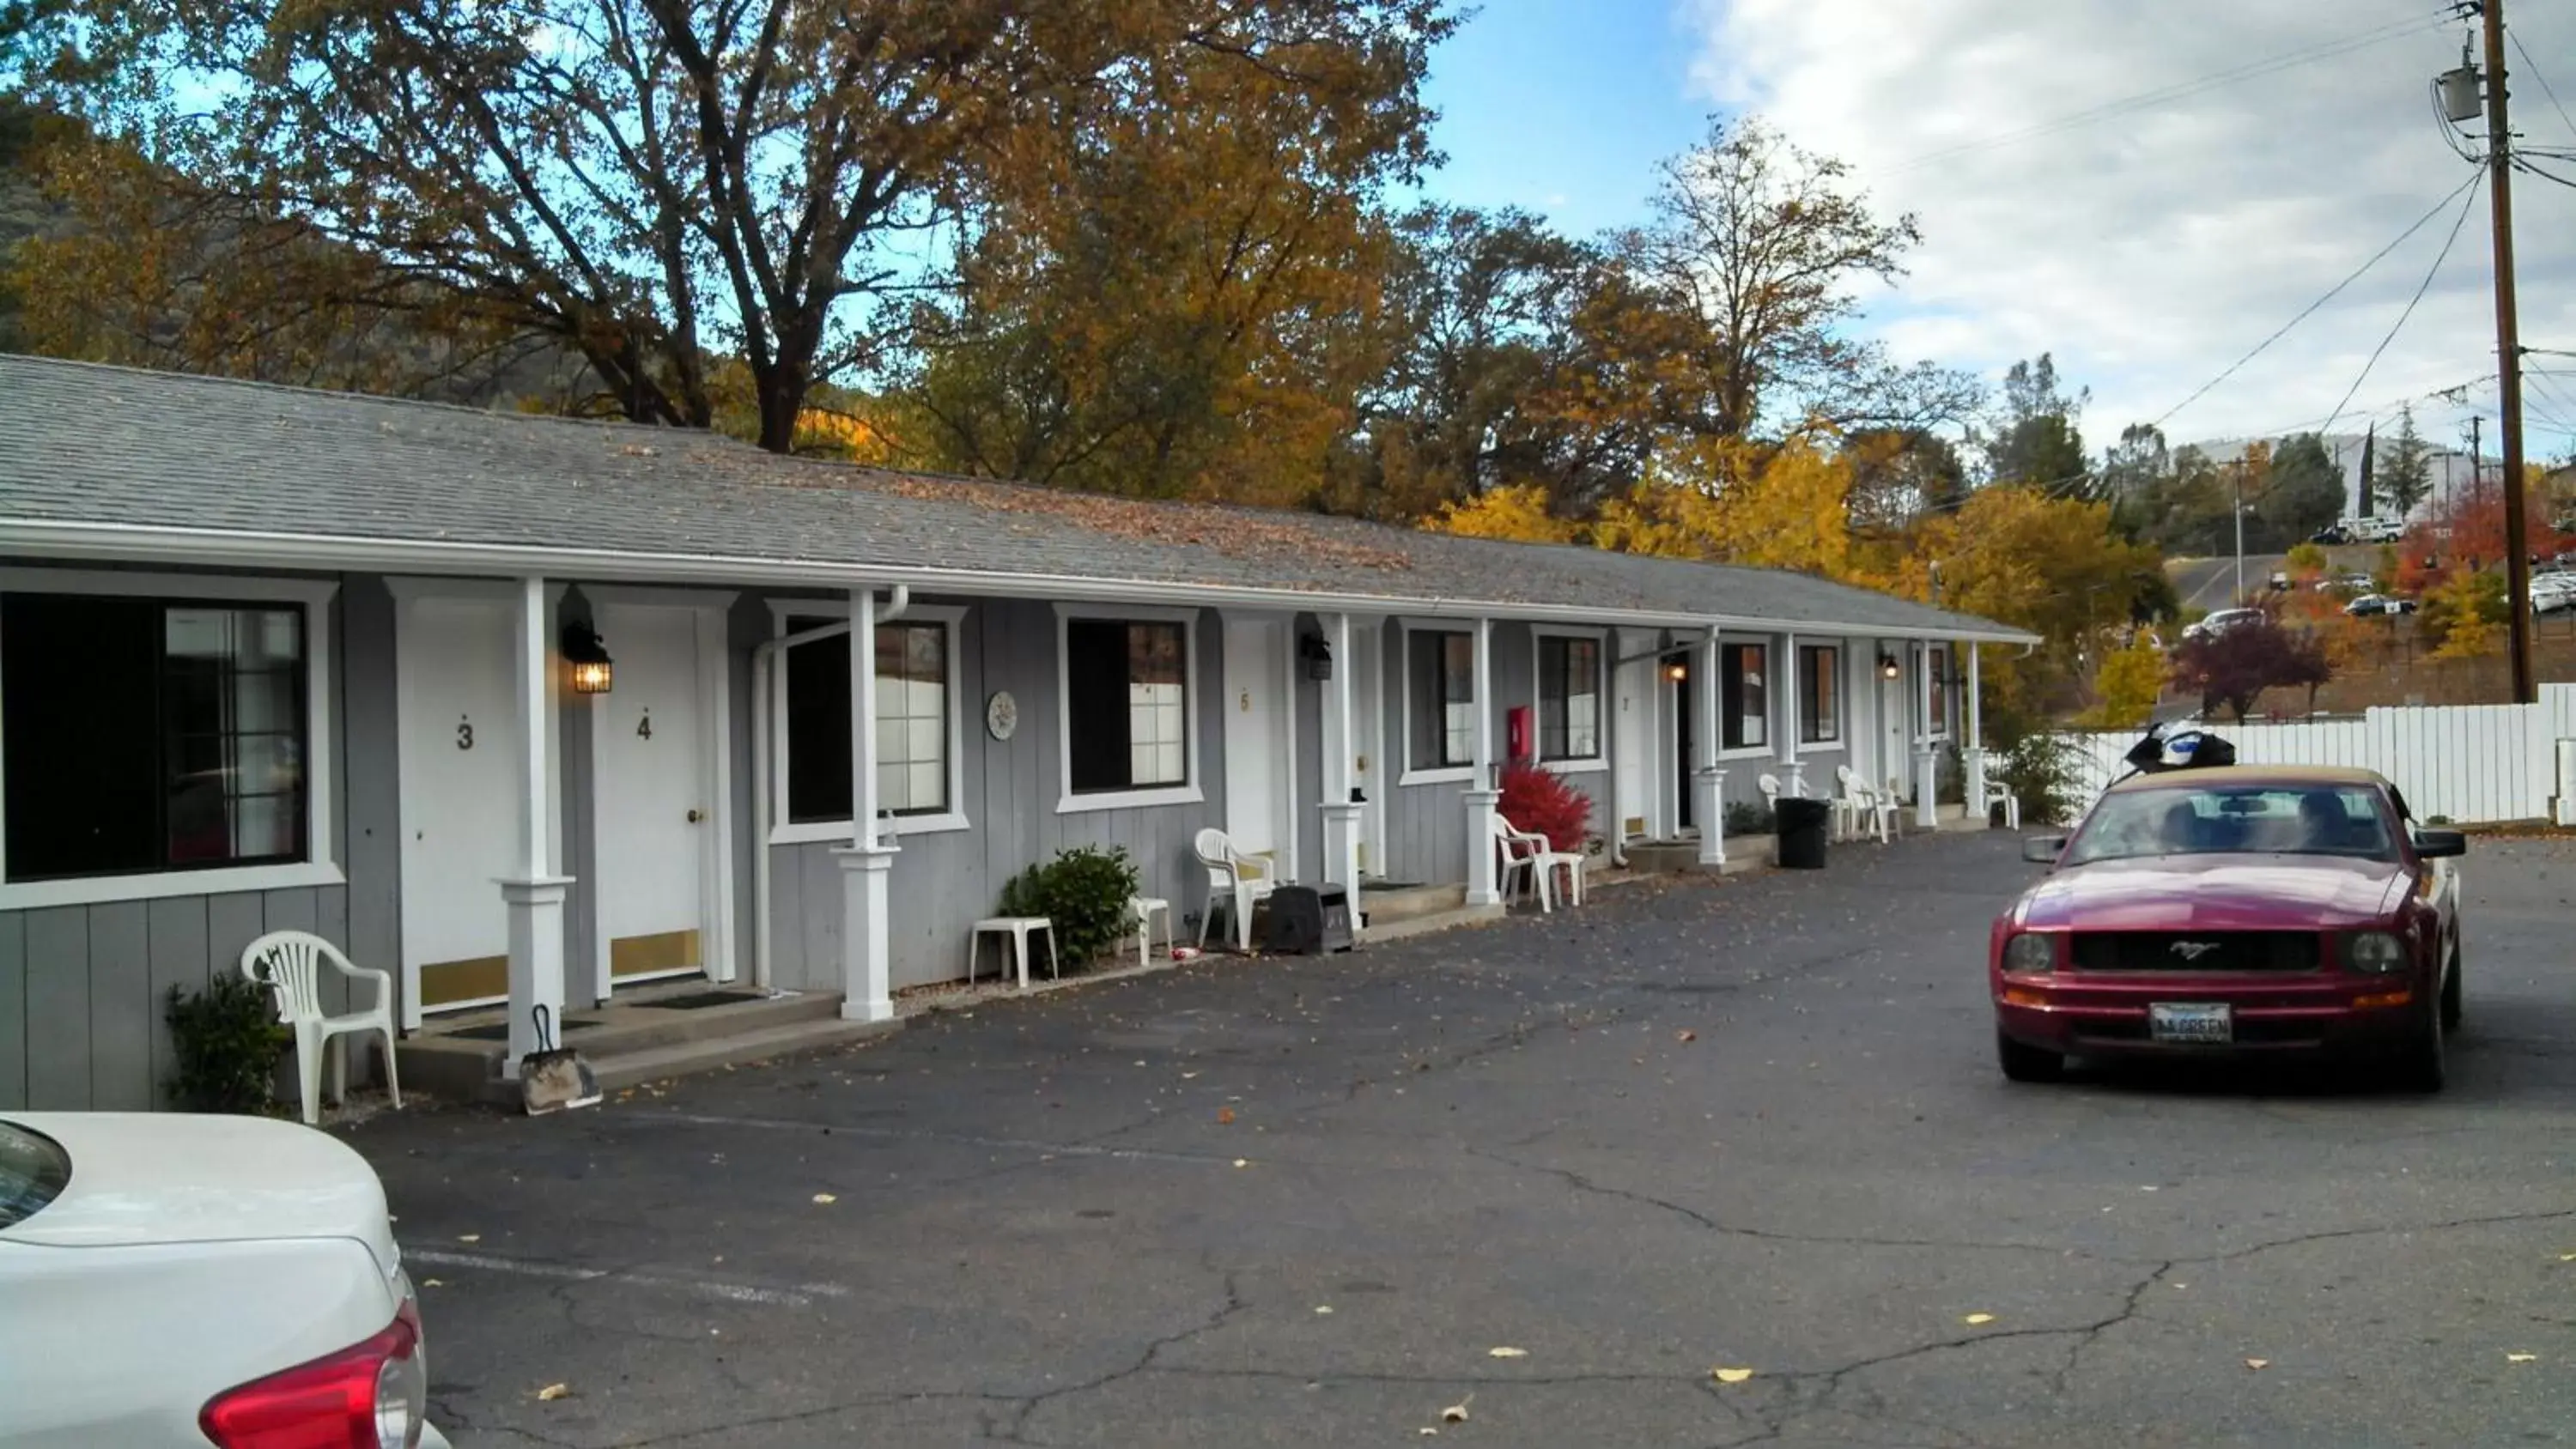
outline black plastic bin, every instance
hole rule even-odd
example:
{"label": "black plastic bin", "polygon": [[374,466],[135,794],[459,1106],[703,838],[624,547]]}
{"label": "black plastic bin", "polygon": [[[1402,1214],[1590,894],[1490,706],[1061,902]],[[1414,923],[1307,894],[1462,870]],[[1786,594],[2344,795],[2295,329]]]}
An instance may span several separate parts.
{"label": "black plastic bin", "polygon": [[1784,796],[1776,801],[1777,856],[1779,866],[1788,869],[1821,869],[1825,867],[1831,808],[1827,801]]}

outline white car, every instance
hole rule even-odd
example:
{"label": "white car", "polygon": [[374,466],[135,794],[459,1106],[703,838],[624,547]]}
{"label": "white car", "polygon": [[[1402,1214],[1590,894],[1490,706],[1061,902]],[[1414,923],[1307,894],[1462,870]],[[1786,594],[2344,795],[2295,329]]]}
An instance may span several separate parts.
{"label": "white car", "polygon": [[2213,637],[2235,628],[2261,623],[2266,617],[2263,610],[2251,608],[2232,608],[2212,612],[2201,620],[2186,627],[2182,634],[2186,640]]}
{"label": "white car", "polygon": [[250,1117],[83,1113],[0,1115],[0,1445],[10,1449],[94,1449],[205,1449],[446,1449],[446,1440],[423,1418],[428,1383],[416,1296],[401,1266],[381,1185],[364,1159],[337,1139],[298,1125]]}

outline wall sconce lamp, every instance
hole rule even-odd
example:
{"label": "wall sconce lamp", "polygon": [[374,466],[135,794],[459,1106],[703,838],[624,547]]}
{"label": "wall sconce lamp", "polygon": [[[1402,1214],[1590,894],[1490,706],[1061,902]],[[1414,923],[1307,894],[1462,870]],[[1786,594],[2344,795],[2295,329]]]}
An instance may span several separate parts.
{"label": "wall sconce lamp", "polygon": [[1318,681],[1329,680],[1332,676],[1332,656],[1329,644],[1321,635],[1303,634],[1298,638],[1298,653],[1306,678]]}
{"label": "wall sconce lamp", "polygon": [[613,689],[613,662],[596,631],[587,623],[569,622],[561,629],[560,650],[567,664],[570,684],[574,693],[586,695],[607,694]]}
{"label": "wall sconce lamp", "polygon": [[1687,662],[1677,659],[1666,663],[1663,668],[1664,677],[1669,681],[1677,683],[1685,681],[1688,677]]}
{"label": "wall sconce lamp", "polygon": [[1902,669],[1898,660],[1894,655],[1882,653],[1879,660],[1879,669],[1882,679],[1889,681],[1896,681],[1901,677]]}

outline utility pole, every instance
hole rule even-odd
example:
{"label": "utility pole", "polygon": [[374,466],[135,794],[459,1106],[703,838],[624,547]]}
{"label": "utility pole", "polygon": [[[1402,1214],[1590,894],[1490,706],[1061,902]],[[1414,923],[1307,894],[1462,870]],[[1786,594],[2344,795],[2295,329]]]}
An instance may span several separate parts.
{"label": "utility pole", "polygon": [[2509,125],[2503,0],[2483,0],[2487,119],[2501,407],[2501,436],[2508,602],[2510,611],[2509,648],[2514,703],[2532,703],[2537,699],[2532,650],[2525,492],[2521,376],[2511,202],[2512,155]]}
{"label": "utility pole", "polygon": [[2244,513],[2243,486],[2246,469],[2246,463],[2240,459],[2233,469],[2235,484],[2234,521],[2235,605],[2243,608],[2247,599],[2244,570]]}

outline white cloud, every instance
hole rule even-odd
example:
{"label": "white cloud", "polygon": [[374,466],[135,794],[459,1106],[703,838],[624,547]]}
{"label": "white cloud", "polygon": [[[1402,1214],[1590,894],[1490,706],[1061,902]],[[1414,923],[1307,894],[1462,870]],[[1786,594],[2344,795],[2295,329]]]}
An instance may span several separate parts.
{"label": "white cloud", "polygon": [[[2086,435],[2098,448],[2126,423],[2159,416],[2305,306],[2471,175],[2438,135],[2427,94],[2429,77],[2458,61],[2460,28],[2421,0],[2048,0],[1699,0],[1705,45],[1694,78],[1716,104],[1763,112],[1804,148],[1847,159],[1884,210],[1917,212],[1927,239],[1894,295],[1870,297],[1870,328],[1900,353],[1996,372],[2015,358],[2053,351],[2062,377],[2094,389]],[[2276,432],[2324,420],[2414,291],[2452,224],[2447,210],[2360,282],[2167,427],[2177,439]],[[2396,399],[2493,372],[2488,213],[2483,190],[2441,275],[2353,402],[2361,416]],[[2524,342],[2576,351],[2576,190],[2517,177]],[[2423,30],[2079,125],[1983,146],[2102,105],[2419,19]],[[2575,96],[2576,12],[2525,2],[2515,29],[2566,100]],[[2538,143],[2576,146],[2573,133],[2528,74],[2515,74],[2516,128]],[[2576,382],[2559,381],[2566,407],[2535,391],[2532,404],[2576,425]],[[2418,420],[2444,434],[2465,411],[2428,401]],[[2535,449],[2555,454],[2569,445],[2567,434],[2535,421]],[[2493,383],[2473,400],[2493,410]]]}

